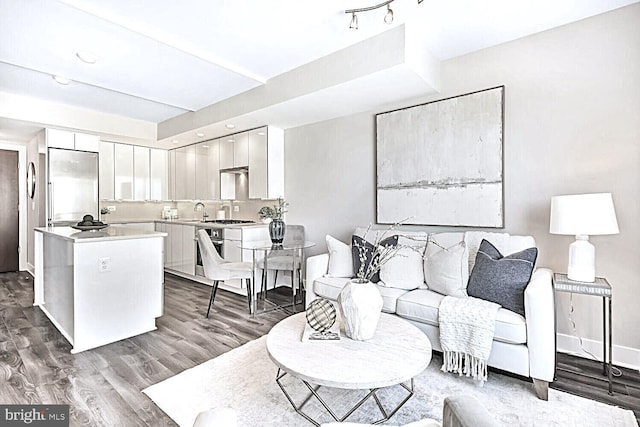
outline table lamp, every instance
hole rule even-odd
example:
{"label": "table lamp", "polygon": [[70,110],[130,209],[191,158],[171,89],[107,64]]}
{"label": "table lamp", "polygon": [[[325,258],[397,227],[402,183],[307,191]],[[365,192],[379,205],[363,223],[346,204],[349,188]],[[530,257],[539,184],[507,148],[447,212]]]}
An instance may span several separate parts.
{"label": "table lamp", "polygon": [[576,240],[569,246],[569,259],[567,277],[571,280],[585,282],[595,282],[595,248],[589,241],[589,235],[599,235],[618,234],[619,230],[611,193],[584,194],[555,196],[551,199],[550,234],[575,235]]}

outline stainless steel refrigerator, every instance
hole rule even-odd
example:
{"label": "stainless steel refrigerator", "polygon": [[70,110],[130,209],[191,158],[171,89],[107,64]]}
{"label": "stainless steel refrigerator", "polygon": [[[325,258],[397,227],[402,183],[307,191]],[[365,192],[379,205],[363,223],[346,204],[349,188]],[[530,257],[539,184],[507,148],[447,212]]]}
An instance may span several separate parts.
{"label": "stainless steel refrigerator", "polygon": [[77,223],[87,214],[91,214],[95,219],[99,219],[98,172],[98,153],[54,148],[48,148],[48,225],[68,225]]}

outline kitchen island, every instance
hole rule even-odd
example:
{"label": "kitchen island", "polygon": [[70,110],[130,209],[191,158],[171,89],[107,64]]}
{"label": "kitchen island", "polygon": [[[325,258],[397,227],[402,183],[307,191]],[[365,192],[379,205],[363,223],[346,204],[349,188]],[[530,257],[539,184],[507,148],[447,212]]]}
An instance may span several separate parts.
{"label": "kitchen island", "polygon": [[72,353],[84,351],[156,329],[155,320],[163,314],[163,250],[166,233],[114,226],[102,230],[81,231],[68,227],[49,227],[35,228],[35,262],[34,305],[39,306],[72,346]]}

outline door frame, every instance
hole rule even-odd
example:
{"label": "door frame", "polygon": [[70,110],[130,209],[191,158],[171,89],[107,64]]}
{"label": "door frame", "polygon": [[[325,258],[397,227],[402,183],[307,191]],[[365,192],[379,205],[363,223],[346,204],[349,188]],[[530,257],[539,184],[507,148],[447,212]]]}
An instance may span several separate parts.
{"label": "door frame", "polygon": [[0,149],[5,150],[18,152],[18,164],[19,202],[19,245],[20,249],[19,258],[19,270],[23,271],[27,270],[27,210],[28,206],[27,201],[26,178],[27,154],[27,146],[22,144],[3,141],[0,140]]}

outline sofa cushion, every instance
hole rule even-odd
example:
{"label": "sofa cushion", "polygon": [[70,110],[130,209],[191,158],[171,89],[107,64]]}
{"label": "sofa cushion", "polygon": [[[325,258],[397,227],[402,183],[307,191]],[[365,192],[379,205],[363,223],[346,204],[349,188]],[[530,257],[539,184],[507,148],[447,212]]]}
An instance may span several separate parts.
{"label": "sofa cushion", "polygon": [[393,257],[381,266],[380,273],[380,280],[378,284],[385,287],[412,290],[421,287],[424,283],[422,248],[405,246],[400,248]]}
{"label": "sofa cushion", "polygon": [[[319,277],[314,283],[314,291],[317,296],[326,298],[331,300],[336,301],[341,290],[349,279],[347,278]],[[396,313],[396,302],[399,297],[407,293],[408,290],[392,288],[376,285],[377,289],[379,290],[383,300],[383,311],[389,313]]]}
{"label": "sofa cushion", "polygon": [[353,277],[353,261],[351,249],[349,245],[338,240],[329,235],[326,235],[326,241],[329,257],[327,276],[332,277],[347,277],[345,278]]}
{"label": "sofa cushion", "polygon": [[[398,298],[396,308],[396,314],[405,318],[435,326],[439,326],[438,319],[438,308],[444,296],[431,290],[426,290],[418,289],[406,293]],[[516,313],[500,307],[497,314],[494,340],[514,344],[523,344],[527,342],[526,325],[524,317]]]}
{"label": "sofa cushion", "polygon": [[449,295],[457,297],[467,297],[466,288],[468,280],[468,254],[465,242],[461,241],[449,247],[445,246],[439,242],[437,236],[431,236],[426,247],[424,263],[424,274],[427,287],[432,290],[445,295]]}
{"label": "sofa cushion", "polygon": [[[359,275],[362,270],[364,274],[377,255],[374,255],[374,244],[373,244],[359,236],[353,234],[352,239],[353,273],[355,277]],[[386,238],[379,242],[379,246],[397,246],[398,236],[394,235]],[[374,283],[380,282],[379,272],[375,272],[370,278],[370,281]]]}
{"label": "sofa cushion", "polygon": [[503,307],[524,316],[524,291],[531,278],[538,252],[536,248],[530,248],[504,257],[490,242],[483,240],[478,251],[475,264],[469,280],[468,291],[469,295],[497,303]]}

